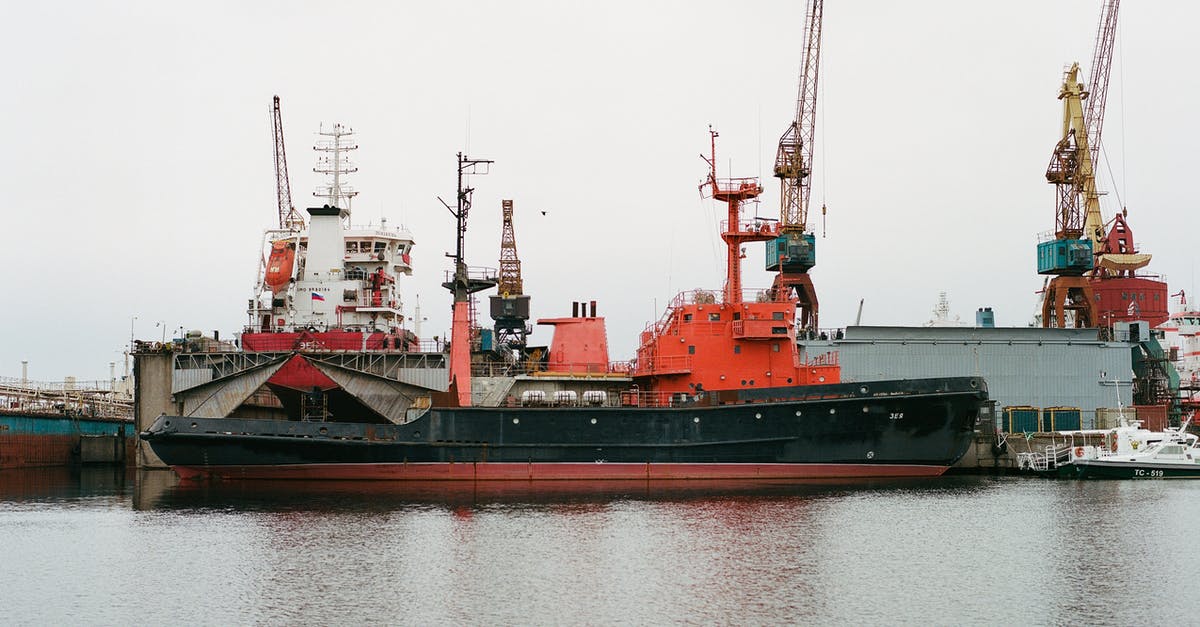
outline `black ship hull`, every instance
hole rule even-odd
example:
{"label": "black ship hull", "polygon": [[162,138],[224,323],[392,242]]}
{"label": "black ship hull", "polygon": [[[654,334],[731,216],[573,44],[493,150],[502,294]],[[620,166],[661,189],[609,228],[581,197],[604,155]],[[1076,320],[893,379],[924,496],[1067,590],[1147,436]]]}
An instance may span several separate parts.
{"label": "black ship hull", "polygon": [[498,407],[434,408],[405,425],[252,420],[161,416],[141,437],[163,461],[185,478],[206,476],[234,479],[532,480],[545,479],[789,479],[940,475],[966,452],[988,392],[982,379],[965,377],[827,385],[711,393],[698,400],[671,407]]}

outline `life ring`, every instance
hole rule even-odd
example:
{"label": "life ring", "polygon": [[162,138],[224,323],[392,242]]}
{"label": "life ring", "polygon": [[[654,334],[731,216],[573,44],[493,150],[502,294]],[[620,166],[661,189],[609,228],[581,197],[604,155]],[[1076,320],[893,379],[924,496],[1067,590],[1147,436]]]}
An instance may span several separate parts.
{"label": "life ring", "polygon": [[1084,453],[1084,449],[1081,447],[1076,447],[1074,450],[1075,457],[1078,458],[1082,457]]}
{"label": "life ring", "polygon": [[156,352],[161,351],[162,349],[162,344],[159,342],[154,342],[152,345],[152,350]]}
{"label": "life ring", "polygon": [[1115,453],[1118,449],[1118,440],[1117,433],[1113,431],[1112,435],[1111,446],[1111,451]]}

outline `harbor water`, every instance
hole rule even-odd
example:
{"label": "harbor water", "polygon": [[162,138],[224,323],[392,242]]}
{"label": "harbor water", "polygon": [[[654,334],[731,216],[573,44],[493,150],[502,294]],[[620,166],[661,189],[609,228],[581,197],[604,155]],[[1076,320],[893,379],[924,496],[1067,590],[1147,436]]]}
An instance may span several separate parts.
{"label": "harbor water", "polygon": [[0,472],[0,590],[5,598],[3,624],[412,624],[947,624],[1195,624],[1200,614],[1195,578],[1200,552],[1192,533],[1200,516],[1200,482],[1078,482],[1009,477],[960,476],[918,481],[873,481],[792,486],[598,484],[407,485],[376,483],[179,483],[170,472],[131,473],[88,468]]}

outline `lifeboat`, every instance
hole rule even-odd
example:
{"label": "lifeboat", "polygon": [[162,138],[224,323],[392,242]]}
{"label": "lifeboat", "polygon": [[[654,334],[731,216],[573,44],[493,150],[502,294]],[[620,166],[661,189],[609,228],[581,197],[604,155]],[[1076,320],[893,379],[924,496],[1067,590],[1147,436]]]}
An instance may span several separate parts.
{"label": "lifeboat", "polygon": [[268,260],[265,282],[276,295],[286,287],[291,279],[295,258],[295,244],[286,240],[279,240],[274,242]]}

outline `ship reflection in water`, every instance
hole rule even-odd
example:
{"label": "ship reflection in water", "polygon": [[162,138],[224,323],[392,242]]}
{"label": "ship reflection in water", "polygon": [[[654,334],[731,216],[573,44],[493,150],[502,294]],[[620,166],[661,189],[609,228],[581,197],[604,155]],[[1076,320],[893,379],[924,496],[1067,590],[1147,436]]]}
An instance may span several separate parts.
{"label": "ship reflection in water", "polygon": [[[793,497],[817,497],[866,489],[887,490],[928,487],[936,480],[928,478],[872,478],[814,479],[803,482],[789,481],[705,480],[669,481],[617,480],[497,481],[324,481],[282,480],[234,481],[180,480],[170,471],[144,471],[139,474],[135,495],[135,507],[146,510],[206,507],[276,508],[337,511],[388,510],[416,505],[451,507],[505,505],[550,505],[562,503],[603,503],[622,500],[662,501],[690,501],[712,499]],[[935,484],[943,488],[956,484],[951,478]],[[978,480],[966,479],[971,485]]]}
{"label": "ship reflection in water", "polygon": [[1082,482],[960,476],[923,480],[737,485],[685,482],[410,484],[335,482],[180,482],[170,471],[126,475],[118,470],[0,472],[0,589],[5,591],[7,624],[67,624],[82,616],[96,624],[241,624],[664,624],[668,623],[967,624],[1135,624],[1150,618],[1157,624],[1191,624],[1200,607],[1189,575],[1200,554],[1186,533],[1200,516],[1196,482]]}

